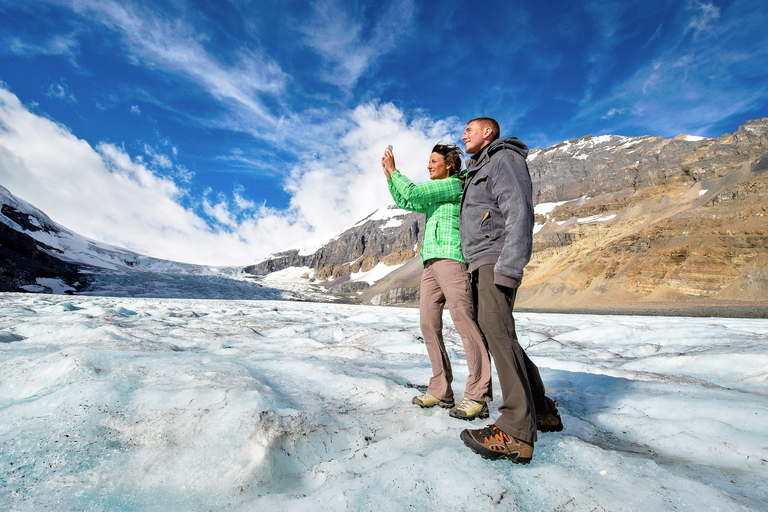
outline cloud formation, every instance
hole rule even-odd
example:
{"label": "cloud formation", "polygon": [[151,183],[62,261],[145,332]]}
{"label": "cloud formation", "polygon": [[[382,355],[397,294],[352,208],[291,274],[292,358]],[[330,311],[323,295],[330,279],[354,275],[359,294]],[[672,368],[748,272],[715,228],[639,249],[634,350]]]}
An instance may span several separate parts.
{"label": "cloud formation", "polygon": [[427,178],[424,162],[434,142],[457,142],[466,119],[488,115],[498,118],[505,135],[516,135],[534,148],[589,134],[720,135],[768,106],[768,69],[758,64],[768,60],[767,14],[759,0],[662,2],[602,1],[519,4],[491,1],[481,30],[475,30],[477,5],[464,0],[432,6],[410,0],[345,2],[340,0],[293,0],[286,2],[143,0],[0,0],[0,11],[10,22],[0,25],[1,86],[0,183],[74,231],[148,254],[191,262],[243,264],[299,241],[330,236],[391,201],[378,166],[383,148],[393,143],[399,168],[416,182]]}
{"label": "cloud formation", "polygon": [[[710,135],[713,126],[742,112],[758,109],[768,101],[768,89],[754,85],[768,78],[768,68],[751,66],[746,62],[768,61],[768,40],[764,28],[768,22],[768,14],[752,0],[737,0],[729,10],[723,12],[711,2],[690,1],[680,15],[682,19],[677,24],[660,26],[650,39],[659,40],[661,31],[667,32],[663,49],[652,59],[641,62],[627,78],[615,83],[604,94],[591,96],[589,102],[583,102],[570,124],[572,130],[583,130],[582,126],[598,117],[611,122],[609,131],[622,134],[622,129],[644,127],[647,133],[677,135],[682,126],[690,131]],[[753,12],[748,18],[743,15],[745,11]]]}
{"label": "cloud formation", "polygon": [[333,0],[325,2],[314,2],[311,7],[313,11],[312,22],[301,27],[300,31],[304,34],[305,40],[328,64],[324,76],[325,80],[346,89],[353,87],[361,76],[371,67],[377,65],[379,58],[392,50],[398,42],[408,38],[413,29],[416,6],[413,0],[402,0],[381,4],[359,5],[356,13],[348,4],[339,0]]}
{"label": "cloud formation", "polygon": [[[0,87],[0,182],[15,195],[35,205],[46,205],[44,211],[55,221],[87,237],[157,257],[177,261],[214,265],[244,265],[268,254],[313,238],[325,238],[353,224],[376,209],[392,203],[380,166],[381,154],[388,143],[394,145],[400,167],[416,181],[424,181],[428,175],[424,170],[432,143],[455,138],[455,120],[432,121],[427,118],[409,119],[393,105],[364,104],[350,113],[336,151],[328,155],[307,157],[291,169],[285,186],[292,198],[288,209],[278,210],[259,205],[244,196],[241,188],[233,190],[232,198],[210,192],[200,197],[191,197],[188,191],[171,177],[161,175],[155,170],[168,170],[174,167],[172,158],[147,145],[143,158],[133,158],[115,144],[101,143],[95,147],[76,137],[65,127],[31,112],[7,89]],[[206,220],[195,211],[196,205],[210,218]]]}

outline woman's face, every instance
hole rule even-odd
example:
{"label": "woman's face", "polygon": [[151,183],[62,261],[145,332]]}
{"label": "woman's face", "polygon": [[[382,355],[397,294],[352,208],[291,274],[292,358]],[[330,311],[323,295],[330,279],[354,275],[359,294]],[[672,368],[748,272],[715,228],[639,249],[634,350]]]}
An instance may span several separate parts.
{"label": "woman's face", "polygon": [[430,156],[428,167],[430,175],[430,179],[434,180],[437,179],[443,179],[447,178],[450,174],[450,169],[446,166],[443,155],[433,152]]}

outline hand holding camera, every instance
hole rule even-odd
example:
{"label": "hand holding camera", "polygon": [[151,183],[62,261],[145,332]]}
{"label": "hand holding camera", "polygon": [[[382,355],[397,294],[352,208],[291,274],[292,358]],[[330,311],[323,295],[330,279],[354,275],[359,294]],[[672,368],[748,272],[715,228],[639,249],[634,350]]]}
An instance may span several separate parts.
{"label": "hand holding camera", "polygon": [[386,149],[382,158],[382,166],[387,180],[391,180],[391,174],[396,170],[394,157],[393,152],[393,145],[388,145],[387,149]]}

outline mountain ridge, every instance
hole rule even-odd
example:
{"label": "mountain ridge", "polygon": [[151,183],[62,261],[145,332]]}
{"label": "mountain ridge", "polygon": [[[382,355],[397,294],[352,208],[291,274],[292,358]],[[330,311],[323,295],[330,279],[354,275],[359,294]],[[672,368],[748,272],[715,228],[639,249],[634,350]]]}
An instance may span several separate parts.
{"label": "mountain ridge", "polygon": [[[658,136],[627,137],[614,135],[590,136],[564,141],[549,148],[531,150],[528,159],[536,208],[534,252],[518,295],[518,306],[534,310],[576,310],[596,312],[617,310],[617,305],[633,310],[662,311],[667,307],[682,308],[713,306],[758,308],[759,316],[766,316],[768,288],[768,219],[766,215],[766,171],[768,167],[768,117],[748,121],[734,133],[714,138],[693,137],[685,134],[669,139]],[[316,272],[304,276],[324,283],[330,292],[364,260],[382,262],[388,258],[404,264],[408,253],[395,252],[395,247],[415,246],[410,262],[416,260],[421,232],[416,226],[409,233],[398,233],[396,244],[384,245],[379,252],[360,250],[356,240],[387,232],[381,225],[358,223],[311,256],[296,258],[285,254],[245,268],[248,273],[263,277],[283,265],[298,261]],[[413,262],[399,268],[375,284],[352,289],[347,299],[370,304],[416,305],[418,298],[418,273]],[[423,227],[423,214],[402,213],[402,223]],[[344,254],[336,260],[331,254]]]}
{"label": "mountain ridge", "polygon": [[[768,318],[768,216],[768,117],[748,121],[734,132],[713,139],[683,135],[669,139],[657,136],[627,137],[615,135],[587,136],[562,142],[546,149],[534,148],[528,156],[535,203],[534,251],[518,295],[518,308],[533,310],[598,312],[629,310],[664,313],[694,307],[716,312],[747,307]],[[289,290],[290,298],[384,305],[417,305],[421,266],[418,254],[424,227],[424,215],[388,207],[374,212],[312,250],[295,247],[242,267],[219,269],[159,260],[84,238],[55,223],[41,211],[0,186],[0,291],[32,291],[62,293],[85,293],[92,284],[92,276],[147,271],[185,274],[223,273],[257,285]]]}

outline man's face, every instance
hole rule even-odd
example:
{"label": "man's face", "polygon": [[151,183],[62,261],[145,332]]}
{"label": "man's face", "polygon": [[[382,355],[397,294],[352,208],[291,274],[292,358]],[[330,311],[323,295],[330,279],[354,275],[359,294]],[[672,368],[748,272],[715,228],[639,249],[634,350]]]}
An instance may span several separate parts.
{"label": "man's face", "polygon": [[469,154],[473,154],[482,149],[485,145],[484,129],[480,123],[476,121],[471,121],[466,128],[462,140],[465,145],[465,153]]}

